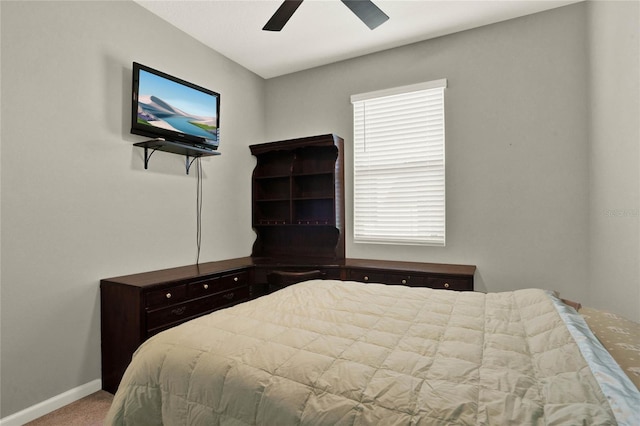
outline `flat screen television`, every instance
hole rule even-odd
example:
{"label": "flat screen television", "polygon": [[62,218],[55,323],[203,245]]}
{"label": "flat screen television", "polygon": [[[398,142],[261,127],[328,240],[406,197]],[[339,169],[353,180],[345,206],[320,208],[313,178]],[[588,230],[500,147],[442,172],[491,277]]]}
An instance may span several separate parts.
{"label": "flat screen television", "polygon": [[132,116],[131,133],[152,138],[161,138],[167,141],[189,145],[199,148],[210,150],[216,150],[219,145],[220,94],[213,91],[143,65],[133,62],[133,77]]}

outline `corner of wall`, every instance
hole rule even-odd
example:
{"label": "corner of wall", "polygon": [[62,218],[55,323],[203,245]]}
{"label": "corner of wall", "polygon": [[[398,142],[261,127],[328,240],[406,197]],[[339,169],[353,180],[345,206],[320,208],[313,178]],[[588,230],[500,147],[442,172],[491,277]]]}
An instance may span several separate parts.
{"label": "corner of wall", "polygon": [[594,307],[614,311],[635,321],[640,321],[640,204],[640,85],[640,32],[637,24],[640,20],[640,2],[615,2],[595,1],[587,3],[587,34],[589,54],[588,87],[589,128],[588,132],[589,154],[589,296]]}

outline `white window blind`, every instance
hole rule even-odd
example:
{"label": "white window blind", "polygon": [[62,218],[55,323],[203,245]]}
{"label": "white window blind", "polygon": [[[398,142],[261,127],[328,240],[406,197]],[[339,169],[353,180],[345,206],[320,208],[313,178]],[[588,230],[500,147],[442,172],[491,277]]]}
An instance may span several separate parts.
{"label": "white window blind", "polygon": [[383,243],[406,244],[445,245],[445,164],[444,91],[446,79],[425,83],[351,96],[354,112],[354,241]]}

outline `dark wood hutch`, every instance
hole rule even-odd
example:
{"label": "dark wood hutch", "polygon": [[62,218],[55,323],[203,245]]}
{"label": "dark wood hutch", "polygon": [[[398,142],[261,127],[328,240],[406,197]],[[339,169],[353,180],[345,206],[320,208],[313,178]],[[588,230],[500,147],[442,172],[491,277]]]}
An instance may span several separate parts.
{"label": "dark wood hutch", "polygon": [[252,179],[252,224],[257,236],[251,256],[130,275],[101,280],[102,388],[114,394],[133,353],[143,341],[159,332],[208,313],[259,297],[290,284],[311,278],[322,278],[468,291],[472,292],[475,266],[374,260],[345,258],[344,168],[343,139],[330,134],[319,136],[254,145],[249,148],[257,160]]}
{"label": "dark wood hutch", "polygon": [[253,227],[257,235],[253,248],[252,257],[273,258],[289,258],[293,257],[335,259],[345,258],[344,167],[343,139],[333,134],[255,145],[251,145],[250,150],[257,160],[252,179],[252,201]]}

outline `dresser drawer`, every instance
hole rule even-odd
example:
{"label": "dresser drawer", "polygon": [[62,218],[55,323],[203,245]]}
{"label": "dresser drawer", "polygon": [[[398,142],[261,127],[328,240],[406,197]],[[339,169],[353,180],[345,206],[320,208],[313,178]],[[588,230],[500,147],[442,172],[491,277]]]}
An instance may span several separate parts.
{"label": "dresser drawer", "polygon": [[213,277],[203,280],[196,281],[188,284],[188,296],[190,299],[198,297],[201,297],[217,293],[237,287],[248,285],[248,274],[245,272],[239,272],[239,273]]}
{"label": "dresser drawer", "polygon": [[193,316],[215,308],[215,297],[207,297],[181,303],[147,312],[147,328],[150,332],[155,329],[170,326],[186,320]]}
{"label": "dresser drawer", "polygon": [[216,300],[216,308],[220,308],[239,303],[248,300],[250,297],[250,286],[244,286],[242,287],[236,288],[219,294],[215,296]]}
{"label": "dresser drawer", "polygon": [[149,309],[153,309],[164,306],[175,304],[185,300],[187,297],[187,288],[186,284],[184,284],[151,291],[146,294],[146,307]]}
{"label": "dresser drawer", "polygon": [[418,287],[425,285],[423,277],[399,273],[386,273],[379,271],[360,269],[351,269],[349,272],[349,279],[351,280],[363,282],[380,283],[391,285],[402,285]]}
{"label": "dresser drawer", "polygon": [[357,281],[362,282],[369,283],[367,282],[376,283],[386,283],[385,277],[384,273],[377,272],[369,270],[359,269],[351,269],[348,274],[349,280]]}
{"label": "dresser drawer", "polygon": [[215,277],[195,282],[189,283],[187,287],[187,292],[190,299],[211,295],[217,292],[216,288],[219,278]]}
{"label": "dresser drawer", "polygon": [[249,287],[245,286],[221,293],[195,299],[185,302],[147,312],[147,329],[151,335],[159,329],[167,328],[198,316],[201,314],[232,304],[238,303],[249,299]]}
{"label": "dresser drawer", "polygon": [[426,285],[431,288],[436,289],[445,289],[461,291],[473,291],[473,282],[469,279],[453,277],[427,277],[426,281]]}
{"label": "dresser drawer", "polygon": [[238,273],[230,274],[221,276],[216,284],[216,291],[222,291],[237,287],[244,286],[248,285],[248,272],[240,272]]}
{"label": "dresser drawer", "polygon": [[419,287],[424,286],[424,281],[423,277],[418,276],[414,276],[402,274],[386,274],[384,283],[394,285],[403,285],[415,287]]}

